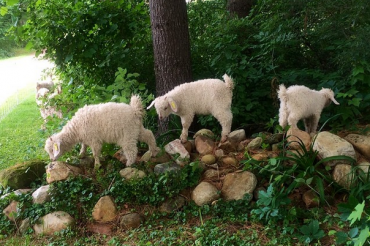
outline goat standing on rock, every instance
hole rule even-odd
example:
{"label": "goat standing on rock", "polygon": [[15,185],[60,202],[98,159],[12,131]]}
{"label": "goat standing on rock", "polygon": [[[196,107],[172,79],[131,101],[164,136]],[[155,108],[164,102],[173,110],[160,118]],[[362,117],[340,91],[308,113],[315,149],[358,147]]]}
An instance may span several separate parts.
{"label": "goat standing on rock", "polygon": [[86,146],[90,146],[92,150],[95,161],[95,168],[100,168],[100,155],[103,143],[114,143],[121,146],[127,159],[126,166],[129,166],[136,161],[138,149],[137,146],[137,141],[141,141],[147,143],[153,157],[158,153],[159,149],[156,145],[156,142],[153,133],[149,130],[144,128],[142,121],[144,110],[140,97],[132,95],[130,105],[122,103],[106,103],[95,105],[89,105],[79,109],[69,122],[63,127],[62,131],[48,138],[45,144],[45,149],[49,155],[51,160],[55,161],[65,152],[69,150],[77,143],[82,143],[80,155],[83,156],[86,150]]}
{"label": "goat standing on rock", "polygon": [[339,104],[334,97],[334,93],[331,89],[323,88],[320,91],[312,90],[304,86],[293,85],[287,88],[282,84],[279,88],[278,92],[278,96],[281,102],[279,112],[279,123],[281,127],[285,128],[288,123],[292,128],[298,128],[297,124],[300,119],[304,120],[305,129],[308,134],[316,133],[317,128],[321,113],[324,107],[328,107],[332,101],[337,105]]}
{"label": "goat standing on rock", "polygon": [[204,115],[213,115],[220,123],[222,127],[222,135],[221,142],[226,141],[227,137],[231,130],[232,120],[231,104],[232,102],[232,93],[234,86],[234,82],[226,73],[223,77],[225,81],[217,79],[206,79],[179,85],[164,95],[157,98],[146,108],[149,109],[154,105],[160,120],[166,117],[172,113],[173,114],[180,116],[183,129],[180,138],[183,143],[187,141],[188,134],[188,130],[193,120],[195,114]]}

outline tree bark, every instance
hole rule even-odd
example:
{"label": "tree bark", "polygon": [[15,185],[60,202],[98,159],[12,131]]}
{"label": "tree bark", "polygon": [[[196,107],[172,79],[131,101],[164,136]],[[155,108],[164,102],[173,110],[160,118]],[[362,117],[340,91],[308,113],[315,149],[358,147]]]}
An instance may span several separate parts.
{"label": "tree bark", "polygon": [[241,18],[248,16],[249,13],[254,3],[254,0],[228,0],[227,7],[227,8],[231,15],[235,15]]}
{"label": "tree bark", "polygon": [[190,82],[192,79],[191,67],[190,44],[186,4],[185,0],[150,0],[150,13],[153,42],[156,82],[156,92],[157,96],[161,96],[178,85],[185,82]]}
{"label": "tree bark", "polygon": [[[188,21],[186,4],[185,0],[150,0],[149,4],[150,8],[151,29],[152,31],[155,69],[156,83],[156,96],[160,96],[166,93],[178,85],[183,83],[192,81],[191,65],[190,42],[188,26]],[[160,122],[158,122],[158,134],[162,134],[168,130],[168,126],[169,120]]]}

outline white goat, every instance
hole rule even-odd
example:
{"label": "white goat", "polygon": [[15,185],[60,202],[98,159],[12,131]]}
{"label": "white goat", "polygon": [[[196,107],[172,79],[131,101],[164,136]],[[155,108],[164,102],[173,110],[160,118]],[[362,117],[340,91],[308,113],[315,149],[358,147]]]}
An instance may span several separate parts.
{"label": "white goat", "polygon": [[296,85],[286,88],[283,84],[279,86],[278,95],[281,102],[279,112],[279,122],[280,126],[284,128],[288,124],[293,128],[298,128],[297,124],[300,119],[304,120],[305,129],[307,133],[316,133],[317,128],[321,113],[324,107],[327,107],[333,101],[336,105],[340,104],[334,99],[334,92],[330,89],[322,88],[320,91],[312,90],[304,86],[300,86]]}
{"label": "white goat", "polygon": [[156,98],[147,108],[148,110],[154,105],[160,120],[172,113],[181,117],[182,131],[180,138],[183,143],[187,141],[188,134],[188,130],[193,120],[195,114],[206,115],[211,114],[219,121],[222,127],[222,135],[221,142],[226,141],[227,136],[230,132],[232,123],[232,116],[231,108],[232,98],[232,93],[234,86],[234,82],[226,73],[223,77],[225,81],[217,79],[206,79],[179,85],[164,95]]}
{"label": "white goat", "polygon": [[144,114],[144,109],[141,100],[139,96],[132,96],[130,105],[122,103],[115,103],[111,102],[102,104],[85,106],[79,109],[69,122],[63,127],[62,131],[48,138],[45,144],[45,149],[48,153],[52,161],[57,160],[65,152],[69,150],[77,143],[82,143],[80,154],[84,156],[87,145],[91,147],[95,161],[95,168],[100,168],[100,156],[103,143],[113,143],[121,146],[127,159],[126,165],[129,166],[135,162],[138,150],[137,145],[137,141],[141,141],[147,143],[152,154],[154,157],[158,152],[158,148],[153,133],[149,130],[145,129],[142,123],[142,119]]}
{"label": "white goat", "polygon": [[55,115],[59,118],[63,118],[61,110],[59,110],[54,106],[50,106],[49,104],[51,99],[53,98],[61,92],[59,86],[56,91],[54,93],[50,94],[49,93],[49,89],[45,88],[41,88],[37,91],[36,96],[36,104],[39,106],[41,115],[44,120],[45,124],[47,120],[47,117]]}

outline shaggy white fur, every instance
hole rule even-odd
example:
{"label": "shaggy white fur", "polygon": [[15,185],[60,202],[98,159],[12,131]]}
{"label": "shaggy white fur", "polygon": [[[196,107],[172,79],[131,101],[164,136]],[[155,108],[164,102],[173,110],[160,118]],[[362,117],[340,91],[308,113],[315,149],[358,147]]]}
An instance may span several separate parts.
{"label": "shaggy white fur", "polygon": [[297,124],[300,119],[304,120],[305,129],[307,133],[316,133],[317,128],[321,113],[324,107],[327,107],[332,102],[338,105],[340,104],[335,100],[334,96],[334,92],[330,89],[322,88],[320,91],[312,90],[304,86],[295,85],[287,88],[282,84],[279,88],[278,92],[278,96],[280,100],[279,119],[279,123],[284,129],[288,123],[292,128],[298,128]]}
{"label": "shaggy white fur", "polygon": [[232,97],[232,93],[234,86],[234,82],[226,73],[223,77],[225,81],[217,79],[208,79],[182,84],[176,87],[164,95],[156,98],[147,108],[148,110],[154,105],[160,120],[166,117],[171,113],[180,116],[183,129],[180,138],[183,143],[187,141],[188,134],[188,130],[193,120],[195,114],[204,115],[213,115],[220,123],[222,127],[222,136],[221,141],[224,142],[230,132],[232,123],[232,114],[231,109]]}
{"label": "shaggy white fur", "polygon": [[84,156],[87,146],[91,147],[95,161],[95,168],[100,168],[100,156],[103,143],[113,143],[121,146],[127,159],[126,165],[129,166],[135,162],[138,150],[137,145],[138,140],[147,143],[153,156],[157,155],[159,150],[157,146],[153,133],[149,130],[145,129],[142,122],[144,111],[140,97],[132,95],[130,105],[122,103],[115,103],[111,102],[102,104],[85,106],[79,109],[69,122],[63,127],[62,131],[48,138],[45,144],[45,149],[48,153],[52,161],[56,160],[67,151],[69,151],[76,143],[82,143],[80,155]]}

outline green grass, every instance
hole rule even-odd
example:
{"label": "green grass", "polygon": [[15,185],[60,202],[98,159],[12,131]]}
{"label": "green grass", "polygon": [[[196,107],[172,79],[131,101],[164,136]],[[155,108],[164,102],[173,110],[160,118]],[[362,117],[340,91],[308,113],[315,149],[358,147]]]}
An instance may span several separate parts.
{"label": "green grass", "polygon": [[[40,112],[35,102],[34,88],[28,87],[27,86],[25,94],[25,100],[17,106],[7,115],[0,122],[0,170],[7,168],[17,163],[34,159],[47,159],[47,155],[43,149],[43,144],[46,137],[40,129],[43,121],[40,115]],[[9,100],[15,100],[13,95]]]}
{"label": "green grass", "polygon": [[15,60],[21,58],[25,56],[28,56],[35,53],[35,51],[34,50],[30,50],[23,48],[18,48],[14,50],[13,49],[14,56],[10,58],[8,57],[2,57],[0,58],[0,62],[4,60],[14,59]]}

